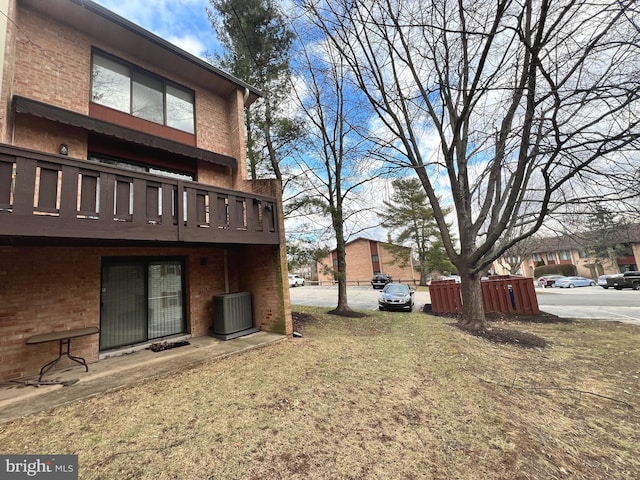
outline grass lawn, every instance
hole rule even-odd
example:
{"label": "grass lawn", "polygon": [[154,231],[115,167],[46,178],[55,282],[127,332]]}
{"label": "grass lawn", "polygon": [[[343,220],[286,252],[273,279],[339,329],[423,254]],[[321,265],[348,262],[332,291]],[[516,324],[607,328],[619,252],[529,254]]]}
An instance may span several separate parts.
{"label": "grass lawn", "polygon": [[551,343],[546,349],[530,349],[495,343],[461,332],[447,319],[416,313],[371,312],[367,318],[343,318],[326,314],[326,309],[294,306],[303,337],[194,367],[178,377],[160,379],[9,423],[0,425],[0,452],[4,454],[79,454],[80,479],[268,479],[605,479],[640,479],[640,327],[608,322],[508,323],[499,325],[538,335]]}

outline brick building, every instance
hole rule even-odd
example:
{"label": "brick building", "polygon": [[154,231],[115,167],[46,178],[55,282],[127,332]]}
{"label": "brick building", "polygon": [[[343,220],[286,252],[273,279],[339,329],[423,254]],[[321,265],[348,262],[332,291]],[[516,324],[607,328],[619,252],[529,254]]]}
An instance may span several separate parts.
{"label": "brick building", "polygon": [[71,353],[92,362],[130,346],[141,347],[155,341],[207,335],[219,316],[229,315],[229,309],[214,309],[214,303],[242,292],[243,308],[250,308],[250,327],[292,335],[280,188],[273,180],[247,181],[245,154],[244,110],[259,97],[259,91],[89,0],[0,0],[0,11],[8,13],[0,23],[1,86],[0,119],[0,381],[38,373],[40,367],[58,354],[58,342],[27,345],[26,340],[37,334],[99,326],[99,333],[74,339]]}
{"label": "brick building", "polygon": [[[508,258],[502,257],[492,264],[497,274],[508,274],[511,265],[518,265],[520,275],[534,277],[535,267],[543,265],[574,265],[578,275],[595,279],[602,274],[616,274],[621,272],[638,270],[640,266],[640,224],[636,223],[622,225],[605,234],[606,241],[602,239],[603,232],[585,232],[561,235],[536,239],[531,245],[528,252],[520,257]],[[602,248],[603,241],[611,247],[612,257],[607,259],[593,257],[593,249],[597,244]]]}
{"label": "brick building", "polygon": [[[373,274],[380,273],[391,275],[394,281],[412,284],[416,284],[420,279],[413,266],[410,248],[398,246],[365,238],[360,237],[346,244],[347,282],[352,285],[369,285]],[[334,248],[327,257],[318,262],[318,281],[320,285],[333,283],[333,269],[337,267],[337,252]],[[396,259],[392,252],[391,247],[406,250],[408,259],[406,264]]]}

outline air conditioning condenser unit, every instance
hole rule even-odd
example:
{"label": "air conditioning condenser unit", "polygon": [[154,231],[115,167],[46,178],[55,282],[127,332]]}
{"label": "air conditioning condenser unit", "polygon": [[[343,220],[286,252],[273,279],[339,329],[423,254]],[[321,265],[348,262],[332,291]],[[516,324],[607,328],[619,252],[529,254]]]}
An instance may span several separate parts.
{"label": "air conditioning condenser unit", "polygon": [[226,340],[250,334],[259,331],[258,327],[254,327],[252,311],[251,296],[250,292],[240,292],[238,293],[217,295],[213,297],[213,324],[210,330],[210,335],[218,339]]}

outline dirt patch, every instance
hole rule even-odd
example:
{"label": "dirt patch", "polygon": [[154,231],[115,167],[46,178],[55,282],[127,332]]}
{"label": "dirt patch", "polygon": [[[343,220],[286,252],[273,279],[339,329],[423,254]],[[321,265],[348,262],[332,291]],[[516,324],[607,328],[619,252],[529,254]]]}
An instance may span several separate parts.
{"label": "dirt patch", "polygon": [[317,321],[316,317],[310,314],[296,311],[292,311],[292,316],[293,330],[300,333],[304,332],[306,325]]}
{"label": "dirt patch", "polygon": [[461,317],[459,314],[441,314],[433,312],[430,304],[426,304],[423,309],[423,312],[435,316],[456,319],[458,323],[452,324],[469,334],[480,337],[495,343],[515,345],[525,348],[546,348],[550,343],[542,337],[515,329],[495,326],[498,323],[506,325],[514,323],[520,324],[533,323],[541,324],[554,323],[571,323],[571,320],[563,319],[554,315],[542,312],[536,315],[507,314],[496,312],[486,312],[485,316],[490,325],[489,327],[481,330],[474,330],[465,328],[459,324]]}
{"label": "dirt patch", "polygon": [[333,315],[351,318],[364,318],[368,316],[367,314],[360,312],[352,310],[341,311],[339,310],[332,310],[327,312],[328,314]]}
{"label": "dirt patch", "polygon": [[533,334],[517,330],[493,326],[482,330],[473,330],[467,329],[457,324],[453,325],[472,335],[480,337],[492,342],[497,343],[514,345],[526,348],[544,348],[548,346],[549,342],[543,338]]}

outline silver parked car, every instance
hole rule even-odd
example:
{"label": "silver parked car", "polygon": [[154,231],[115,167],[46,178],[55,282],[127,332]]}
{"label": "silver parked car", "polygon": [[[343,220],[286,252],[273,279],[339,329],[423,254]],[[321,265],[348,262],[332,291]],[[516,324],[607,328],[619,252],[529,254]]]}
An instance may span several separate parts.
{"label": "silver parked car", "polygon": [[546,275],[542,276],[538,279],[537,284],[539,287],[548,288],[553,287],[556,279],[563,278],[564,276],[562,275],[553,274],[549,275]]}
{"label": "silver parked car", "polygon": [[555,288],[570,288],[586,286],[595,286],[596,282],[591,279],[579,276],[569,276],[556,279],[555,278],[554,285]]}

